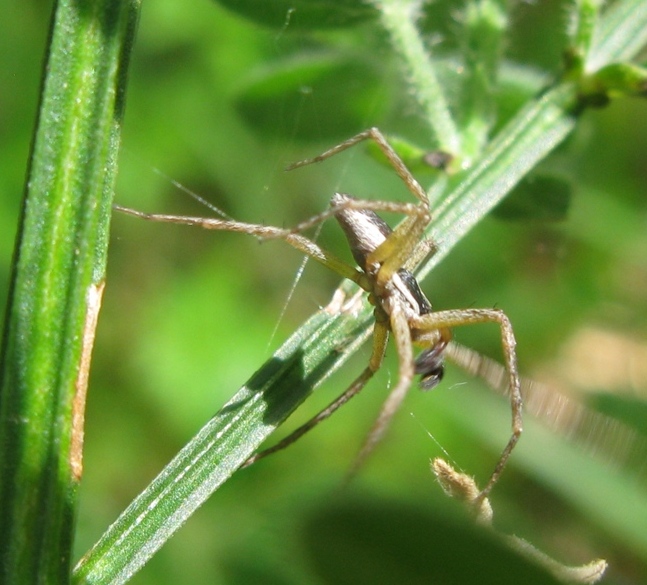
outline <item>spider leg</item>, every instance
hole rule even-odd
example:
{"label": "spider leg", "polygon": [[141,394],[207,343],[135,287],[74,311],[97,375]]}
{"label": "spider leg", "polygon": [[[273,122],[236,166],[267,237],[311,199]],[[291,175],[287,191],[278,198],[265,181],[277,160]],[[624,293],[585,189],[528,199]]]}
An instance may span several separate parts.
{"label": "spider leg", "polygon": [[248,234],[263,239],[282,239],[291,246],[324,265],[340,275],[356,283],[365,290],[369,290],[366,275],[362,272],[343,261],[321,247],[313,241],[292,230],[257,224],[222,219],[161,214],[151,214],[116,205],[115,210],[149,221],[162,222],[195,226],[205,229],[236,232]]}
{"label": "spider leg", "polygon": [[368,365],[364,370],[343,393],[317,414],[290,434],[273,446],[253,455],[242,464],[241,468],[248,467],[260,459],[288,447],[320,423],[328,418],[343,405],[360,392],[382,364],[389,336],[389,330],[385,322],[376,319],[373,334],[373,348],[371,357]]}
{"label": "spider leg", "polygon": [[420,214],[420,204],[406,203],[387,201],[372,200],[353,198],[345,195],[345,199],[340,203],[332,203],[327,210],[315,215],[308,219],[301,222],[288,231],[292,233],[297,233],[305,231],[336,215],[341,211],[353,209],[364,211],[368,210],[375,211],[396,213],[409,216]]}
{"label": "spider leg", "polygon": [[378,128],[373,127],[368,129],[333,147],[321,154],[317,156],[294,163],[288,166],[285,170],[290,170],[322,161],[338,154],[365,140],[372,140],[384,154],[388,161],[413,195],[422,203],[428,204],[427,196],[424,190],[413,176],[399,156],[393,149]]}
{"label": "spider leg", "polygon": [[412,251],[411,255],[404,264],[403,268],[411,272],[413,272],[424,260],[433,256],[439,250],[437,243],[431,239],[423,238],[418,242],[416,246]]}
{"label": "spider leg", "polygon": [[417,213],[406,217],[380,245],[367,256],[367,265],[379,266],[376,277],[376,282],[378,289],[384,286],[393,276],[399,270],[410,263],[413,254],[421,240],[422,235],[430,220],[429,211],[424,207],[419,205]]}
{"label": "spider leg", "polygon": [[504,359],[508,377],[508,385],[512,416],[512,433],[496,464],[495,468],[477,500],[476,507],[486,498],[498,480],[523,430],[522,419],[522,402],[520,378],[518,373],[516,353],[515,349],[516,343],[512,326],[508,318],[500,309],[461,309],[433,312],[416,318],[411,327],[424,336],[425,331],[482,323],[495,323],[499,325]]}
{"label": "spider leg", "polygon": [[407,318],[401,306],[395,306],[390,315],[390,326],[397,349],[399,361],[399,370],[398,381],[383,404],[379,414],[364,442],[347,475],[347,479],[352,478],[357,472],[382,438],[388,428],[393,417],[398,410],[407,394],[415,374],[411,334]]}
{"label": "spider leg", "polygon": [[372,140],[380,149],[412,195],[420,202],[416,205],[388,202],[351,200],[330,209],[297,226],[296,230],[301,231],[345,209],[355,208],[360,209],[370,209],[374,211],[392,211],[405,214],[407,216],[382,244],[377,247],[367,258],[367,264],[380,265],[377,282],[378,287],[382,287],[401,268],[410,262],[410,258],[430,221],[429,202],[424,190],[377,128],[370,128],[314,157],[297,162],[286,168],[290,170],[325,160],[340,153],[364,140]]}

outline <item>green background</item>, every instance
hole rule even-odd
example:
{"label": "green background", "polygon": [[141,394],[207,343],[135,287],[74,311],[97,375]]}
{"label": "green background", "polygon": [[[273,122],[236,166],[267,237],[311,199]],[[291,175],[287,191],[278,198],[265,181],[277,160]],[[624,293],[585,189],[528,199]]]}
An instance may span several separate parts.
{"label": "green background", "polygon": [[[309,33],[292,31],[289,20],[282,27],[262,28],[209,1],[144,3],[130,76],[116,201],[145,211],[202,215],[208,213],[171,184],[170,176],[238,219],[288,226],[323,209],[336,188],[362,197],[407,198],[395,177],[357,149],[319,167],[284,173],[285,164],[312,155],[372,124],[431,148],[377,24]],[[175,453],[235,391],[305,317],[327,302],[339,279],[311,262],[279,322],[300,256],[279,242],[259,243],[245,236],[143,222],[117,214],[113,221],[107,285],[94,354],[86,424],[85,470],[78,521],[77,549],[79,557]],[[645,395],[647,347],[647,103],[624,98],[605,109],[585,112],[575,133],[540,169],[569,183],[574,194],[567,218],[557,223],[488,219],[463,241],[422,286],[437,309],[492,305],[505,309],[516,329],[521,372],[531,378],[579,389]],[[136,583],[300,583],[307,572],[302,534],[314,510],[335,498],[342,478],[398,369],[391,355],[384,369],[356,401],[291,449],[233,477],[131,582]],[[646,578],[647,552],[616,538],[611,518],[631,516],[630,501],[617,492],[596,516],[581,499],[572,499],[542,466],[566,465],[556,475],[577,476],[579,464],[597,486],[614,473],[591,463],[583,453],[566,460],[571,447],[530,424],[493,499],[501,530],[520,534],[566,563],[582,563],[600,555],[612,563],[615,578],[637,583]],[[429,430],[463,469],[484,481],[507,437],[509,418],[505,403],[450,368],[446,382],[430,395],[413,391],[389,435],[352,488],[360,497],[418,505],[439,496],[426,462],[442,452],[426,434]],[[0,26],[0,194],[0,294],[5,295],[51,8],[48,2],[28,1],[12,6]],[[565,10],[560,2],[520,6],[512,13],[507,58],[556,76],[565,40]],[[365,364],[368,348],[337,373],[295,417],[302,421],[344,388]],[[499,342],[494,328],[476,327],[455,333],[460,341],[496,357]],[[452,12],[437,2],[428,27],[448,35],[437,50],[451,52]],[[346,254],[341,236],[331,224],[319,239],[341,255]],[[628,481],[645,483],[645,469],[621,468]],[[636,526],[644,525],[644,509],[635,515]],[[578,342],[578,360],[568,349]]]}

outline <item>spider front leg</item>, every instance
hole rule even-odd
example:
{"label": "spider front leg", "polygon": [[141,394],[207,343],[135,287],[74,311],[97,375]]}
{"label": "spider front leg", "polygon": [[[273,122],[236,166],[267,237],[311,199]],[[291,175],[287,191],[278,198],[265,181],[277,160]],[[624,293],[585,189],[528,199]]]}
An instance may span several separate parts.
{"label": "spider front leg", "polygon": [[[363,251],[364,255],[373,254],[368,260],[375,264],[384,264],[380,278],[382,284],[388,280],[391,274],[410,262],[412,250],[419,242],[421,236],[430,221],[429,201],[426,193],[378,128],[373,127],[366,130],[316,156],[288,165],[287,171],[324,161],[352,147],[365,140],[371,140],[376,144],[412,195],[418,200],[418,204],[370,200],[360,200],[338,193],[332,199],[330,209],[297,225],[292,232],[302,232],[333,216],[340,222],[350,240],[355,236],[361,221],[359,216],[367,216],[366,212],[383,211],[403,214],[407,217],[392,233],[389,227],[389,242],[383,246],[375,245],[369,250]],[[344,220],[344,215],[348,216],[348,220]],[[350,230],[345,226],[350,224]],[[361,262],[357,262],[364,268]]]}
{"label": "spider front leg", "polygon": [[522,402],[520,378],[518,373],[516,351],[516,342],[512,326],[507,316],[502,311],[495,309],[460,309],[434,312],[418,317],[411,323],[418,339],[424,339],[425,335],[432,335],[436,330],[481,323],[495,323],[499,325],[501,337],[504,360],[508,376],[509,393],[512,417],[512,433],[498,460],[494,470],[485,486],[482,490],[475,505],[477,508],[488,495],[498,480],[511,454],[519,439],[523,429],[522,420]]}
{"label": "spider front leg", "polygon": [[356,283],[365,290],[367,290],[366,278],[363,273],[326,250],[313,241],[300,234],[300,226],[292,230],[265,225],[213,218],[203,217],[182,216],[166,214],[151,214],[118,205],[113,205],[114,210],[148,221],[178,224],[198,227],[211,230],[237,232],[254,236],[262,240],[281,239],[292,247],[327,267],[343,277]]}
{"label": "spider front leg", "polygon": [[331,148],[320,155],[294,163],[288,166],[285,170],[290,170],[323,161],[348,149],[365,140],[372,140],[378,147],[412,194],[421,202],[428,205],[428,200],[425,191],[413,176],[400,157],[390,145],[384,136],[378,128],[372,127]]}

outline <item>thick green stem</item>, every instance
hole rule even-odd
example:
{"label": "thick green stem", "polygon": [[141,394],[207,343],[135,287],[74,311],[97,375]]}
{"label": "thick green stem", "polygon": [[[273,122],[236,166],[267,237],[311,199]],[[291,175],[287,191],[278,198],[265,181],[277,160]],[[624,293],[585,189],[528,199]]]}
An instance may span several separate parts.
{"label": "thick green stem", "polygon": [[77,487],[82,469],[83,414],[91,350],[104,280],[108,229],[116,167],[126,70],[139,7],[139,0],[60,0],[54,9],[39,110],[15,254],[1,359],[0,446],[0,582],[6,583],[68,583]]}

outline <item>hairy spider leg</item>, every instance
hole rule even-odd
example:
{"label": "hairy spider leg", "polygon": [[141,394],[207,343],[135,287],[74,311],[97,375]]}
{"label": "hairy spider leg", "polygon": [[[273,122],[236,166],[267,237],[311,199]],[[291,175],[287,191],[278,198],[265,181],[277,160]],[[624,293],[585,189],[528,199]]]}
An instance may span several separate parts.
{"label": "hairy spider leg", "polygon": [[114,204],[115,210],[149,221],[179,224],[199,227],[204,229],[237,232],[255,236],[261,239],[282,239],[296,249],[319,262],[340,275],[356,283],[366,291],[365,274],[322,248],[313,241],[296,232],[296,228],[292,230],[257,224],[212,218],[147,213]]}
{"label": "hairy spider leg", "polygon": [[[508,378],[508,387],[512,416],[512,433],[498,460],[496,465],[488,481],[482,490],[477,500],[475,508],[486,498],[498,480],[511,454],[519,439],[523,429],[522,418],[522,405],[521,384],[518,372],[516,352],[516,341],[511,323],[503,311],[496,309],[455,309],[429,313],[413,319],[410,324],[416,338],[424,339],[425,334],[441,329],[484,323],[494,323],[499,325],[505,366]],[[475,364],[472,369],[472,373],[480,373],[479,364]],[[494,382],[490,376],[484,380]],[[457,352],[449,351],[450,357]],[[493,361],[488,359],[487,363]]]}
{"label": "hairy spider leg", "polygon": [[308,165],[321,162],[346,150],[365,140],[372,140],[378,147],[386,157],[388,161],[413,195],[421,202],[428,203],[427,195],[422,187],[414,177],[396,152],[392,148],[378,128],[372,127],[331,148],[317,156],[299,161],[288,166],[285,170],[291,170]]}

